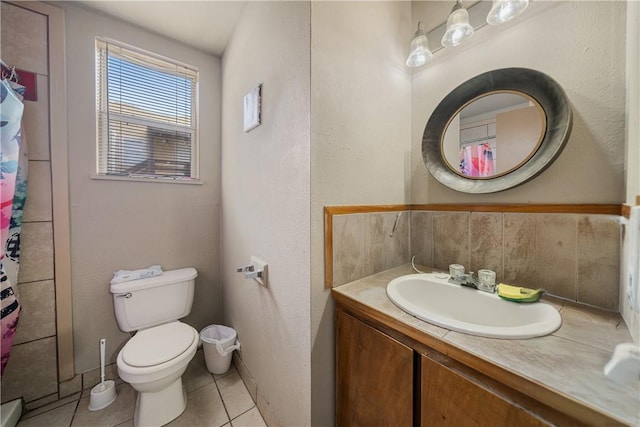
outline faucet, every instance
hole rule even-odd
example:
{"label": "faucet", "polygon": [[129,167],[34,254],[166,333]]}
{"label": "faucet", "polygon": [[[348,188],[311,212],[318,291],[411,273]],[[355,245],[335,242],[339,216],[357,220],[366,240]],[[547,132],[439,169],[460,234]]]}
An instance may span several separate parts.
{"label": "faucet", "polygon": [[[480,279],[474,276],[474,272],[464,273],[464,267],[460,265],[453,265],[453,269],[450,265],[450,273],[451,275],[448,281],[450,283],[473,288],[482,291],[490,293],[494,293],[496,288],[495,284],[493,285],[489,285],[486,283],[481,283]],[[494,277],[495,280],[495,273],[493,273]],[[486,270],[480,270],[483,272]]]}
{"label": "faucet", "polygon": [[448,281],[453,284],[470,287],[475,289],[479,289],[479,283],[478,278],[474,277],[473,272],[469,272],[454,276],[451,276]]}

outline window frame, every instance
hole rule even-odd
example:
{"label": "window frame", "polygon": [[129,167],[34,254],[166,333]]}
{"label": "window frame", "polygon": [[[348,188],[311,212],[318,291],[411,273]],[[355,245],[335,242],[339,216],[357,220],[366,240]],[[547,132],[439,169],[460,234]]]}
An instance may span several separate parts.
{"label": "window frame", "polygon": [[[95,36],[95,84],[96,96],[95,100],[96,114],[95,173],[90,176],[94,179],[193,184],[203,184],[200,179],[199,118],[199,71],[198,67],[103,36]],[[109,98],[108,87],[109,71],[107,65],[110,56],[156,71],[162,71],[160,66],[169,64],[173,67],[186,69],[184,76],[192,79],[190,100],[191,106],[191,126],[181,126],[139,116],[109,111]],[[110,133],[109,122],[111,120],[124,121],[137,125],[160,130],[176,131],[190,135],[190,176],[167,175],[148,173],[110,174],[107,170],[108,154],[110,139]],[[109,45],[116,48],[120,51],[113,54],[109,53]],[[147,160],[153,160],[152,156],[147,156]],[[154,66],[154,62],[161,65]],[[126,55],[132,55],[132,59]],[[101,123],[102,119],[107,123]]]}

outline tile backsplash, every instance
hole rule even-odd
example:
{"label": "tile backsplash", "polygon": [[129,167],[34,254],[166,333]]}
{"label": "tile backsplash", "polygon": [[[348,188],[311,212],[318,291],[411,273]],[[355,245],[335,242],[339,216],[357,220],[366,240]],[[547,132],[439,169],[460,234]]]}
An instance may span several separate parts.
{"label": "tile backsplash", "polygon": [[405,263],[410,259],[409,240],[409,223],[410,211],[382,212],[333,215],[333,286],[341,285]]}
{"label": "tile backsplash", "polygon": [[460,263],[472,272],[485,267],[497,272],[497,281],[521,286],[546,289],[548,293],[563,298],[613,311],[619,311],[620,238],[621,226],[618,216],[594,214],[534,213],[408,210],[402,212],[394,237],[390,236],[398,212],[382,212],[333,215],[333,286],[337,286],[410,261],[412,256],[416,256],[416,263],[448,271],[449,264]]}

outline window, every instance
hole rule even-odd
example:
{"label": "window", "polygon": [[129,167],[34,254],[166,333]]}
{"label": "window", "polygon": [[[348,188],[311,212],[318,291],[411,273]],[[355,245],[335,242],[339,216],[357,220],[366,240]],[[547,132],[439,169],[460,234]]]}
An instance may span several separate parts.
{"label": "window", "polygon": [[197,69],[117,42],[98,38],[96,44],[97,160],[97,176],[113,176],[178,180],[196,180],[198,176],[197,141],[197,110],[196,106],[198,75]]}

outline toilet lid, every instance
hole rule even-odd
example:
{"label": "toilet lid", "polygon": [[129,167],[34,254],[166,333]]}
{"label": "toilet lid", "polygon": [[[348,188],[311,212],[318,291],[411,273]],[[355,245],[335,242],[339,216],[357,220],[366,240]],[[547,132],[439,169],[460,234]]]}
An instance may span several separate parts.
{"label": "toilet lid", "polygon": [[164,363],[178,356],[188,349],[194,340],[195,335],[191,326],[180,322],[173,322],[140,331],[128,341],[122,351],[122,356],[125,363],[131,366],[140,367],[148,367]]}

